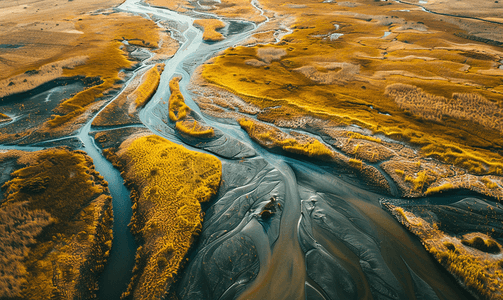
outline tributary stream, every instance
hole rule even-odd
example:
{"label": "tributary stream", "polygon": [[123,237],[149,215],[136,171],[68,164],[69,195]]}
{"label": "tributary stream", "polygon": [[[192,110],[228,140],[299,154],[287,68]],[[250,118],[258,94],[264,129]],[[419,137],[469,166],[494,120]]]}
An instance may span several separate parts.
{"label": "tributary stream", "polygon": [[[223,20],[239,22],[238,30],[229,30],[225,40],[213,44],[202,41],[202,31],[192,25],[194,20],[209,15],[195,12],[185,15],[162,8],[145,5],[136,0],[127,0],[117,9],[168,22],[180,43],[180,48],[174,56],[167,60],[158,90],[152,99],[140,113],[141,122],[155,133],[194,150],[215,154],[222,160],[224,185],[206,213],[200,240],[176,287],[179,299],[436,299],[466,299],[470,298],[430,256],[417,239],[413,236],[380,207],[379,200],[382,196],[353,185],[350,178],[338,175],[334,170],[327,170],[321,166],[272,153],[253,142],[239,125],[204,116],[191,97],[191,93],[187,88],[192,72],[213,55],[247,38],[258,25],[238,20]],[[90,120],[77,136],[83,143],[83,148],[93,159],[97,169],[108,181],[113,200],[114,222],[114,238],[108,262],[100,279],[99,299],[119,299],[130,279],[137,245],[127,226],[131,217],[131,201],[119,172],[105,159],[89,134],[92,129]],[[214,145],[205,148],[185,143],[164,120],[163,110],[158,107],[170,97],[168,82],[174,75],[183,76],[179,86],[188,106],[202,117],[203,121],[221,132],[223,139],[242,145],[251,154],[240,160],[225,155]],[[279,212],[267,223],[257,216],[272,195],[282,204]],[[235,259],[235,264],[227,270],[223,264],[227,257]],[[224,244],[227,249],[237,247],[234,252],[225,252]],[[243,260],[248,254],[255,259]]]}

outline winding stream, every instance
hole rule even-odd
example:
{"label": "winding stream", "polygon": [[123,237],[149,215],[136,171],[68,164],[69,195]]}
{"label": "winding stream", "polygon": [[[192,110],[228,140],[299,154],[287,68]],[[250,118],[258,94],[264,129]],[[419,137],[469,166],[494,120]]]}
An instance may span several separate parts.
{"label": "winding stream", "polygon": [[[167,60],[158,90],[152,99],[140,113],[141,122],[155,133],[191,149],[216,154],[222,160],[225,182],[215,202],[207,212],[200,243],[195,251],[177,288],[181,299],[197,299],[204,296],[211,299],[332,299],[342,295],[347,299],[365,299],[381,295],[383,299],[420,299],[422,294],[427,299],[470,299],[433,260],[418,241],[379,206],[380,195],[355,187],[350,181],[315,165],[271,153],[253,142],[238,125],[228,124],[202,114],[187,88],[192,72],[214,54],[234,45],[248,37],[252,31],[268,21],[258,25],[243,21],[242,32],[230,32],[222,42],[208,43],[202,41],[202,31],[192,25],[197,15],[206,14],[194,12],[192,16],[180,14],[166,9],[142,4],[137,0],[127,0],[117,9],[166,21],[175,27],[173,31],[180,43],[180,48],[172,58]],[[119,172],[103,156],[90,135],[92,119],[80,131],[76,137],[82,141],[84,150],[92,157],[97,169],[108,181],[113,200],[114,222],[114,238],[108,262],[100,279],[99,299],[118,299],[130,280],[137,245],[127,226],[131,217],[131,202]],[[218,152],[184,143],[163,119],[162,99],[169,99],[169,80],[176,75],[182,76],[180,89],[188,106],[201,117],[204,122],[220,131],[223,137],[238,141],[253,154],[239,161]],[[200,263],[221,250],[220,246],[235,244],[238,237],[254,246],[247,249],[258,258],[235,273],[236,278],[224,283],[222,278],[205,278]],[[281,207],[275,217],[266,222],[258,215],[271,196],[278,196]],[[325,265],[340,272],[332,274],[336,282],[327,281]],[[264,14],[256,0],[252,0],[253,6]],[[240,177],[239,170],[252,175]],[[226,228],[223,220],[229,220],[230,228]],[[213,280],[221,280],[212,285]]]}

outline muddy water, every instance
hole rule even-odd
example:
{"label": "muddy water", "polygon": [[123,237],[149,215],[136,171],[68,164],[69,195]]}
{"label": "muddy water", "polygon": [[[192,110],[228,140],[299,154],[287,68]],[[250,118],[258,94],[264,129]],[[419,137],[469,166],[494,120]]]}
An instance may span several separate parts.
{"label": "muddy water", "polygon": [[[194,252],[176,289],[179,298],[186,299],[414,299],[462,299],[469,298],[439,267],[425,251],[420,243],[380,208],[378,200],[380,196],[355,187],[350,179],[342,180],[334,169],[329,170],[270,153],[253,143],[237,125],[227,124],[201,114],[187,87],[192,71],[209,57],[247,37],[252,26],[240,26],[245,32],[226,31],[234,33],[221,42],[209,44],[203,42],[201,32],[192,26],[193,18],[143,6],[134,6],[131,1],[123,5],[129,10],[144,13],[153,13],[157,18],[173,20],[183,46],[166,64],[159,90],[140,115],[144,124],[154,132],[178,143],[184,143],[219,156],[223,163],[224,181],[217,198],[207,211],[198,247]],[[217,137],[214,141],[192,143],[177,135],[166,117],[166,108],[160,103],[169,98],[168,82],[174,75],[182,77],[180,87],[187,103],[202,121],[216,129]],[[225,140],[225,144],[234,139],[253,151],[238,149],[233,157],[215,145]],[[259,214],[273,195],[278,201],[277,211],[271,219],[263,219]],[[327,277],[326,265],[340,271]],[[237,160],[236,156],[246,158]]]}
{"label": "muddy water", "polygon": [[[192,99],[187,86],[192,72],[214,54],[233,45],[246,38],[257,25],[245,22],[230,23],[222,32],[227,35],[224,41],[209,44],[202,41],[202,32],[192,25],[193,20],[205,14],[182,15],[168,10],[141,4],[134,0],[128,0],[118,9],[168,21],[173,27],[173,34],[181,43],[180,49],[167,63],[157,92],[140,114],[141,122],[155,133],[192,149],[217,155],[223,163],[223,180],[219,193],[207,210],[199,242],[174,290],[180,299],[432,299],[465,299],[469,298],[429,256],[420,243],[379,207],[380,196],[355,186],[353,181],[332,167],[324,168],[268,152],[253,142],[239,126],[204,116]],[[89,135],[92,119],[76,136],[83,142],[85,151],[93,158],[97,169],[109,183],[114,209],[114,238],[108,264],[100,279],[99,299],[119,299],[131,276],[136,246],[127,226],[131,216],[129,193],[123,184],[120,174],[102,155]],[[180,87],[188,104],[201,121],[215,128],[216,137],[209,141],[190,141],[176,134],[166,117],[166,107],[161,103],[169,98],[168,81],[175,75],[182,76]],[[260,214],[273,197],[274,214],[266,219]],[[51,100],[51,94],[40,95]]]}

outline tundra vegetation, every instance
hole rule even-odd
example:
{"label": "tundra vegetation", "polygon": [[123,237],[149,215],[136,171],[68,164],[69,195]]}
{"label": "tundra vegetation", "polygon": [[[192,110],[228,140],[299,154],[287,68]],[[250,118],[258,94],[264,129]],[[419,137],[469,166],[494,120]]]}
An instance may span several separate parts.
{"label": "tundra vegetation", "polygon": [[[408,197],[431,196],[455,189],[467,189],[502,200],[503,146],[502,118],[503,114],[503,86],[500,79],[503,74],[499,67],[503,54],[501,46],[503,28],[502,24],[493,24],[426,13],[409,5],[382,1],[324,2],[304,2],[300,5],[286,5],[278,0],[260,1],[261,8],[282,17],[291,30],[278,42],[273,38],[284,31],[277,29],[268,35],[267,27],[255,33],[249,41],[228,49],[209,61],[195,74],[193,91],[201,96],[196,99],[202,110],[215,117],[235,119],[254,141],[265,147],[277,149],[281,145],[277,128],[257,130],[257,122],[249,117],[254,114],[258,120],[276,125],[316,133],[341,156],[336,156],[357,171],[370,164],[387,173],[398,189],[398,195]],[[461,238],[448,247],[441,243],[430,243],[428,232],[443,238],[452,237],[436,230],[434,224],[416,217],[403,208],[398,208],[392,212],[402,223],[419,236],[432,255],[471,291],[482,298],[501,299],[502,263],[482,250],[497,242],[489,237],[474,240]],[[491,17],[501,14],[501,7],[491,1],[482,1],[483,12],[466,9],[466,2],[454,10],[459,13],[499,21]],[[445,12],[448,5],[433,1],[427,5]]]}
{"label": "tundra vegetation", "polygon": [[10,175],[10,179],[2,185],[3,201],[0,206],[1,223],[0,260],[2,264],[0,278],[0,298],[5,299],[49,299],[92,298],[96,296],[98,276],[103,268],[111,248],[113,216],[111,198],[108,193],[107,183],[94,168],[92,161],[83,151],[70,151],[59,147],[35,152],[8,151],[0,154],[0,159],[3,163],[15,161],[16,168]]}
{"label": "tundra vegetation", "polygon": [[419,237],[427,250],[472,293],[476,295],[481,299],[503,299],[503,261],[498,253],[501,253],[501,245],[491,237],[486,234],[478,232],[469,233],[462,236],[455,236],[442,229],[439,222],[427,217],[428,213],[424,214],[420,212],[424,208],[419,208],[415,210],[389,204],[384,205],[397,219],[413,233]]}
{"label": "tundra vegetation", "polygon": [[[159,51],[164,52],[161,48],[171,45],[169,37],[164,37],[160,28],[152,21],[139,16],[135,16],[124,13],[90,14],[81,11],[79,17],[66,18],[62,16],[61,25],[67,30],[63,32],[56,32],[60,24],[46,23],[53,26],[45,29],[53,31],[50,36],[41,28],[40,34],[57,43],[62,44],[54,48],[60,52],[49,57],[45,54],[41,54],[39,60],[29,59],[30,64],[20,63],[16,69],[7,68],[8,77],[4,78],[0,77],[0,98],[27,91],[56,79],[81,80],[90,83],[81,91],[59,103],[53,111],[44,113],[48,116],[44,120],[33,124],[19,132],[14,132],[11,127],[0,128],[0,141],[14,141],[33,135],[33,139],[46,139],[50,137],[57,137],[72,133],[89,118],[88,112],[96,111],[105,102],[101,101],[121,87],[126,75],[125,70],[134,67],[139,61],[129,54],[137,48],[148,49],[153,52]],[[26,38],[26,43],[36,45],[45,42],[37,38],[30,40],[31,34],[17,39],[22,43]],[[16,57],[17,53],[27,50],[23,47],[8,52]],[[160,46],[160,35],[167,39]],[[138,95],[139,106],[144,96]]]}
{"label": "tundra vegetation", "polygon": [[164,68],[164,64],[157,64],[148,70],[144,75],[141,83],[133,93],[129,97],[133,97],[135,104],[135,109],[142,107],[149,101],[156,91],[158,87],[160,81],[160,77]]}
{"label": "tundra vegetation", "polygon": [[238,120],[240,125],[250,136],[250,137],[263,146],[270,148],[275,147],[281,148],[282,150],[296,154],[323,159],[330,159],[335,157],[334,151],[316,139],[303,135],[292,136],[281,131],[272,126],[257,122],[251,119],[243,119]]}
{"label": "tundra vegetation", "polygon": [[176,278],[178,273],[185,263],[189,251],[201,229],[203,214],[200,203],[207,202],[217,193],[222,173],[220,160],[213,156],[188,150],[159,136],[150,135],[128,139],[123,142],[118,153],[111,150],[106,151],[108,158],[121,170],[126,183],[131,189],[131,198],[133,202],[133,215],[130,226],[133,233],[140,243],[133,272],[133,277],[126,293],[122,294],[124,298],[145,299],[157,299],[164,295]]}
{"label": "tundra vegetation", "polygon": [[169,85],[171,93],[169,100],[169,117],[172,122],[176,122],[175,128],[181,133],[190,136],[200,138],[209,138],[214,136],[214,129],[208,126],[200,124],[190,114],[191,110],[185,103],[184,97],[180,91],[179,86],[180,77],[175,77],[170,81]]}
{"label": "tundra vegetation", "polygon": [[[396,140],[406,141],[421,148],[422,155],[464,168],[473,174],[486,174],[503,175],[503,158],[496,150],[503,146],[501,128],[502,87],[495,68],[503,54],[500,50],[482,43],[469,43],[448,31],[456,26],[439,21],[436,17],[414,11],[404,12],[397,11],[410,6],[396,4],[368,3],[364,6],[344,7],[344,11],[334,16],[331,3],[310,3],[304,5],[317,19],[301,17],[300,11],[285,5],[273,7],[276,1],[266,1],[263,5],[268,9],[297,17],[291,26],[294,31],[277,44],[229,48],[203,67],[202,76],[206,82],[231,92],[262,110],[260,118],[294,123],[296,119],[307,116],[335,122],[342,125],[357,125]],[[268,119],[268,115],[279,109],[288,110],[288,114],[276,114]],[[392,32],[388,38],[381,37],[384,31]],[[342,34],[335,40],[332,34]]]}
{"label": "tundra vegetation", "polygon": [[193,24],[199,27],[202,27],[204,32],[203,33],[203,40],[210,42],[214,42],[223,40],[224,36],[220,33],[215,30],[223,28],[226,26],[224,22],[220,20],[216,19],[197,19],[199,20],[195,20]]}

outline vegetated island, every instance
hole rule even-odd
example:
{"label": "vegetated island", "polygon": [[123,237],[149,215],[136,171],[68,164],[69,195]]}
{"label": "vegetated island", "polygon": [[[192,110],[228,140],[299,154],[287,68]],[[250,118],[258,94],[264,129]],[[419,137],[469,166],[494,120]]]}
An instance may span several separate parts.
{"label": "vegetated island", "polygon": [[223,28],[225,27],[225,23],[223,21],[216,19],[198,19],[193,22],[193,24],[199,27],[202,27],[204,32],[203,33],[203,40],[210,42],[214,42],[223,40],[224,36],[220,33],[215,30]]}
{"label": "vegetated island", "polygon": [[201,224],[204,215],[200,203],[209,201],[217,192],[222,175],[221,162],[215,156],[192,151],[158,136],[157,135],[134,135],[123,142],[118,149],[111,148],[104,150],[105,155],[121,172],[127,185],[131,190],[131,198],[133,202],[133,215],[130,227],[140,245],[137,251],[136,260],[132,278],[127,291],[122,296],[126,299],[151,299],[161,297],[167,292],[185,263],[189,251],[201,229]]}
{"label": "vegetated island", "polygon": [[[25,5],[24,9],[17,11],[27,23],[17,27],[7,34],[1,35],[2,42],[18,44],[22,46],[10,48],[1,54],[3,59],[0,65],[0,102],[6,104],[21,98],[25,99],[60,85],[70,85],[76,90],[65,99],[53,99],[48,95],[46,109],[38,107],[37,103],[25,102],[12,114],[20,117],[0,129],[0,142],[32,143],[72,134],[82,126],[92,115],[118,92],[126,81],[133,75],[132,71],[148,58],[152,62],[173,55],[177,48],[177,43],[154,21],[110,9],[113,4],[119,4],[118,0],[101,3],[92,0],[80,5],[69,5],[63,3],[59,6],[43,2],[47,8],[47,12],[36,14],[32,10],[40,5]],[[40,49],[47,49],[46,40],[51,40],[54,44],[50,51],[42,53]],[[138,122],[134,115],[125,122]],[[152,57],[139,54],[146,51],[153,53]],[[25,111],[31,114],[30,120],[26,122]],[[134,80],[139,81],[144,72],[140,72]],[[38,54],[26,58],[26,52]],[[7,66],[3,61],[15,61]],[[127,114],[133,114],[133,107],[132,112],[126,109]]]}
{"label": "vegetated island", "polygon": [[27,152],[13,150],[0,152],[0,169],[2,173],[2,201],[0,205],[0,230],[2,239],[0,243],[1,270],[0,279],[0,298],[5,299],[91,299],[96,297],[98,276],[103,269],[111,248],[113,215],[111,198],[108,189],[108,184],[95,169],[91,158],[82,151],[71,151],[64,148],[51,148],[46,150]]}
{"label": "vegetated island", "polygon": [[170,121],[175,123],[176,130],[182,134],[199,139],[214,137],[214,129],[199,122],[195,119],[190,108],[185,103],[183,95],[180,91],[179,86],[180,77],[173,77],[170,82],[169,85],[171,93],[168,104],[169,113],[168,111]]}
{"label": "vegetated island", "polygon": [[396,203],[392,200],[383,202],[384,207],[400,222],[419,238],[427,250],[434,256],[436,260],[458,279],[473,295],[481,299],[503,299],[503,266],[501,238],[503,234],[503,205],[498,203],[490,204],[474,198],[468,198],[449,205],[411,205]]}
{"label": "vegetated island", "polygon": [[[260,145],[273,150],[291,150],[295,144],[285,132],[306,132],[331,149],[341,166],[345,160],[359,178],[358,169],[367,164],[376,169],[389,185],[391,194],[397,197],[432,197],[472,191],[478,193],[487,207],[495,208],[503,197],[503,134],[501,122],[503,102],[501,81],[502,25],[429,13],[402,3],[360,1],[309,3],[283,5],[278,1],[261,1],[261,8],[282,17],[283,22],[290,22],[291,32],[274,44],[273,36],[283,31],[276,29],[259,29],[241,46],[229,48],[210,60],[193,74],[191,90],[197,95],[194,99],[204,113],[220,118],[232,118]],[[417,234],[431,253],[474,294],[482,298],[499,299],[502,267],[495,256],[485,262],[485,258],[495,254],[483,254],[469,245],[487,245],[481,248],[501,247],[500,217],[496,214],[486,214],[482,208],[475,210],[463,201],[444,206],[411,201],[406,207],[401,203],[389,202],[409,213],[430,212],[438,217],[440,223],[458,224],[454,232],[447,226],[435,237],[434,220],[419,221],[420,226],[406,226],[411,231]],[[484,7],[494,6],[493,17],[501,11],[501,7],[491,1],[484,1]],[[431,243],[434,239],[449,240],[455,246]],[[483,228],[468,222],[469,218],[488,225]],[[495,20],[485,8],[483,19]],[[401,214],[392,213],[402,224]],[[301,15],[309,10],[311,18]],[[259,121],[270,123],[258,126]],[[486,215],[487,221],[478,217]]]}
{"label": "vegetated island", "polygon": [[148,103],[157,90],[160,81],[160,77],[164,69],[164,63],[158,63],[135,77],[131,81],[125,89],[121,92],[119,96],[102,111],[98,115],[94,120],[92,124],[94,126],[99,126],[103,127],[124,125],[141,124],[138,114],[139,110]]}

